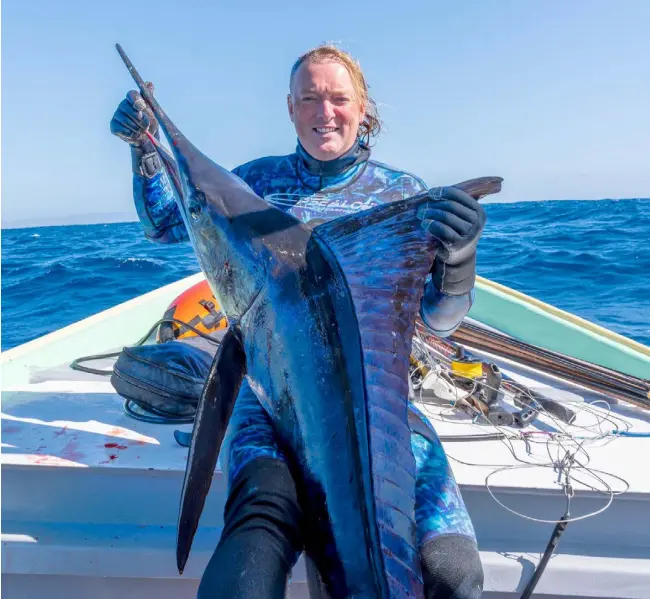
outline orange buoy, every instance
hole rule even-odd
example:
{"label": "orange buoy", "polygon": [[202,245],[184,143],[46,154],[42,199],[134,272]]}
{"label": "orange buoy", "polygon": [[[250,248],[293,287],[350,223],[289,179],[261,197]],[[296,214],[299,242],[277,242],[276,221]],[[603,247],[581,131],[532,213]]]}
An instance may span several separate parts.
{"label": "orange buoy", "polygon": [[[209,335],[221,329],[227,328],[227,320],[209,286],[207,280],[203,280],[183,292],[172,301],[164,314],[164,318],[173,318],[190,325],[200,331]],[[160,343],[176,339],[182,339],[198,335],[186,326],[177,322],[165,322],[160,325],[157,336],[157,342]]]}

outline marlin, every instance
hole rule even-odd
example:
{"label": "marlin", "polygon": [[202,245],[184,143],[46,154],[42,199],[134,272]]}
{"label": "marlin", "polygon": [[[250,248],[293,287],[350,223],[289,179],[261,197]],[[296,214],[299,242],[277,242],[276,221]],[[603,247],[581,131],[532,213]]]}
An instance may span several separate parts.
{"label": "marlin", "polygon": [[[164,162],[178,188],[176,198],[200,265],[230,325],[212,365],[197,408],[182,491],[177,537],[177,566],[183,572],[200,519],[230,415],[244,376],[272,419],[279,438],[291,452],[311,529],[305,548],[319,585],[332,597],[376,598],[423,597],[423,587],[414,523],[415,463],[411,450],[407,409],[410,347],[424,286],[439,246],[421,227],[416,208],[433,197],[430,192],[309,227],[263,200],[244,181],[205,156],[173,125],[118,43],[116,47],[170,145],[177,166]],[[499,189],[501,178],[483,178],[466,183],[477,196]]]}

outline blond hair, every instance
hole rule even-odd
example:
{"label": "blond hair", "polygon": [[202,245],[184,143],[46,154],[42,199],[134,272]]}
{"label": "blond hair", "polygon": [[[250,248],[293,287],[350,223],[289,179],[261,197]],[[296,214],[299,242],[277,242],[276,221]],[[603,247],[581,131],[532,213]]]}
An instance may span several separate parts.
{"label": "blond hair", "polygon": [[308,61],[317,62],[333,61],[342,64],[347,70],[350,75],[357,99],[365,108],[365,115],[359,126],[358,136],[361,142],[368,146],[371,137],[375,137],[379,134],[381,127],[377,106],[368,93],[368,87],[359,62],[348,53],[330,43],[326,43],[316,47],[301,55],[292,67],[290,75],[290,90],[296,72],[302,64]]}

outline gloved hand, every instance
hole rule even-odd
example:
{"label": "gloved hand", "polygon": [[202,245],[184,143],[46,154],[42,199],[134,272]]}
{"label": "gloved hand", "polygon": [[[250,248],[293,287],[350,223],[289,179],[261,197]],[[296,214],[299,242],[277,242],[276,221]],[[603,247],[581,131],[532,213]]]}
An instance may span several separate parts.
{"label": "gloved hand", "polygon": [[486,214],[484,209],[478,201],[462,190],[452,187],[430,188],[429,193],[431,199],[418,208],[417,216],[422,222],[422,227],[434,237],[440,241],[441,245],[438,256],[445,264],[453,265],[466,261],[475,251],[486,221]]}
{"label": "gloved hand", "polygon": [[421,221],[422,227],[441,243],[432,272],[432,279],[436,288],[443,293],[450,295],[460,295],[470,292],[474,285],[476,272],[476,248],[486,221],[485,209],[471,196],[458,188],[450,187],[441,187],[428,190],[431,199],[418,208],[417,216]]}
{"label": "gloved hand", "polygon": [[[113,134],[122,139],[133,146],[139,147],[143,145],[143,142],[148,141],[146,131],[157,137],[159,132],[159,127],[157,121],[143,99],[138,92],[132,90],[127,93],[126,97],[118,106],[110,122],[110,129]],[[152,92],[154,86],[147,84]]]}
{"label": "gloved hand", "polygon": [[[126,97],[118,106],[110,123],[110,129],[112,133],[129,144],[131,149],[132,169],[135,174],[150,179],[161,170],[162,164],[153,144],[146,134],[147,130],[159,140],[159,125],[153,114],[146,104],[144,100],[138,92],[132,90],[127,93]],[[146,83],[150,90],[153,94],[153,87],[152,83]]]}

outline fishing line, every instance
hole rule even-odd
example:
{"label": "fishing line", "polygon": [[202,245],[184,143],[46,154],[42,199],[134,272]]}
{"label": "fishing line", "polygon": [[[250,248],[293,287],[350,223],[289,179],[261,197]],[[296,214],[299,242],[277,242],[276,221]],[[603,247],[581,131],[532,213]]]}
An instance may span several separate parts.
{"label": "fishing line", "polygon": [[[574,423],[569,426],[539,405],[539,414],[549,419],[556,431],[551,433],[543,431],[527,432],[521,431],[517,435],[487,420],[482,413],[469,403],[463,401],[463,410],[475,415],[472,425],[482,418],[500,434],[496,439],[501,441],[517,464],[502,465],[472,464],[449,455],[450,459],[467,466],[487,467],[491,466],[496,468],[486,479],[486,487],[496,502],[517,515],[531,519],[536,518],[517,513],[503,505],[494,495],[489,484],[490,478],[500,472],[511,469],[536,467],[551,468],[557,472],[564,473],[568,484],[575,483],[598,493],[603,493],[609,497],[604,507],[592,513],[577,517],[581,519],[597,515],[608,508],[616,493],[602,477],[598,476],[597,471],[589,467],[590,457],[586,447],[600,441],[611,442],[615,437],[614,431],[626,432],[622,428],[629,429],[630,425],[621,419],[612,416],[610,404],[602,400],[593,403],[604,403],[606,410],[604,414],[594,405],[571,403],[571,407],[583,412],[595,418],[595,422],[590,424]],[[420,345],[419,350],[424,354],[429,371],[422,379],[419,386],[419,399],[422,404],[432,404],[422,394],[425,376],[444,376],[441,366],[450,367],[452,359],[448,356],[425,342],[417,329],[413,345]],[[482,381],[485,387],[501,393],[504,399],[514,399],[514,393],[506,388],[497,389]],[[547,458],[532,452],[532,444],[544,444],[546,448]],[[430,409],[426,414],[434,419],[450,423],[468,423],[455,421],[450,418],[436,418]],[[514,444],[515,439],[524,442],[525,456],[521,456]],[[524,387],[510,381],[510,386],[534,399]],[[574,476],[574,472],[579,473],[586,472],[593,479],[591,484],[581,476]],[[564,518],[557,520],[548,520],[547,523],[567,523],[577,518]],[[609,473],[604,473],[620,481],[629,489],[629,484],[622,478]],[[456,401],[449,402],[452,411],[461,400],[456,393]],[[569,427],[575,431],[592,434],[579,437],[570,431]],[[606,422],[610,428],[606,432],[604,428]],[[584,456],[584,462],[579,460],[578,456]],[[546,437],[538,441],[536,437]]]}
{"label": "fishing line", "polygon": [[[488,491],[496,503],[509,512],[526,520],[542,523],[557,524],[564,519],[555,520],[536,518],[516,511],[506,505],[496,497],[490,485],[490,478],[499,473],[504,471],[537,467],[546,468],[553,468],[553,465],[529,464],[524,464],[520,465],[510,465],[498,468],[486,476],[485,483]],[[622,494],[628,491],[630,487],[628,482],[623,478],[613,474],[591,468],[583,469],[593,475],[599,473],[616,479],[624,485],[625,489],[620,491],[616,491],[605,481],[600,477],[593,476],[605,485],[608,498],[606,504],[599,509],[580,516],[570,518],[565,521],[568,523],[586,519],[597,515],[604,512],[611,504],[615,496]],[[598,490],[599,494],[604,491]]]}

